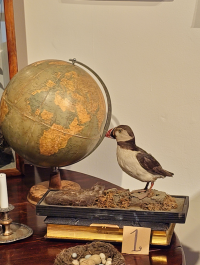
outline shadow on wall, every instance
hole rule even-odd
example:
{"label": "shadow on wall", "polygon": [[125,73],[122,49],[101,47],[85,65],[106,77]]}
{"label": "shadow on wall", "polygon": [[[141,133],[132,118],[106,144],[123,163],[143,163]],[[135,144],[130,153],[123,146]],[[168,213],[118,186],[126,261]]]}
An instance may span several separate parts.
{"label": "shadow on wall", "polygon": [[189,247],[182,244],[183,249],[185,254],[186,262],[186,264],[191,265],[197,265],[200,257],[200,252],[194,251]]}
{"label": "shadow on wall", "polygon": [[195,9],[194,14],[192,25],[192,28],[200,28],[200,0],[196,0],[196,5]]}

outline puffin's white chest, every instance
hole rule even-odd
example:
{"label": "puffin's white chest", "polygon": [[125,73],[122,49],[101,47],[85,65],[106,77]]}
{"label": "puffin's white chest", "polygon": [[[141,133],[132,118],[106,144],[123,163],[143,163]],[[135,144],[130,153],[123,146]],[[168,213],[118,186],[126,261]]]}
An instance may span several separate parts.
{"label": "puffin's white chest", "polygon": [[117,159],[119,164],[123,171],[124,171],[129,175],[141,181],[145,182],[154,181],[156,178],[156,176],[149,173],[143,168],[142,168],[137,159],[136,156],[138,152],[139,151],[133,151],[121,148],[122,147],[117,146]]}

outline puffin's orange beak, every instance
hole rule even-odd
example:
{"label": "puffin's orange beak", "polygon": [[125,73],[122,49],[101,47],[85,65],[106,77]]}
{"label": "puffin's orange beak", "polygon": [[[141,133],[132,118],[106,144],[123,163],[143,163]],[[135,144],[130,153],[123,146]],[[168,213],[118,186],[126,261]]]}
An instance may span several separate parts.
{"label": "puffin's orange beak", "polygon": [[109,129],[111,130],[107,131],[106,136],[105,134],[106,137],[114,139],[113,134],[112,136],[113,129]]}

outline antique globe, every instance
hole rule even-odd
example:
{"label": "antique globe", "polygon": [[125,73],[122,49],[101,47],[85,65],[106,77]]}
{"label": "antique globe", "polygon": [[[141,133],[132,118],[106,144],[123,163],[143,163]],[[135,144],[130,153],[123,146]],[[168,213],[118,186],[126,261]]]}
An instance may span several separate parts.
{"label": "antique globe", "polygon": [[[59,60],[45,60],[33,63],[20,70],[11,80],[7,86],[2,96],[0,108],[0,126],[3,134],[6,140],[13,149],[23,158],[36,166],[45,167],[61,167],[73,164],[81,160],[90,154],[101,142],[109,125],[110,117],[107,117],[106,104],[101,88],[95,79],[85,70],[81,67],[77,66],[75,60],[71,63]],[[104,84],[101,79],[99,83]],[[107,96],[110,95],[105,91]]]}

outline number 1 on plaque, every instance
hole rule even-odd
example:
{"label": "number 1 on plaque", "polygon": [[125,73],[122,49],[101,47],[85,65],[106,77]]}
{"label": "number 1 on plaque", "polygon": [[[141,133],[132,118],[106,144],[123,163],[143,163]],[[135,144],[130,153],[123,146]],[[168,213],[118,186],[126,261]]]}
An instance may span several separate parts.
{"label": "number 1 on plaque", "polygon": [[128,226],[124,226],[123,229],[123,234],[122,249],[122,253],[133,254],[140,254],[147,255],[149,254],[149,250],[150,238],[151,230],[150,228],[138,227]]}
{"label": "number 1 on plaque", "polygon": [[142,249],[141,245],[138,250],[136,249],[137,241],[138,233],[138,229],[135,229],[134,231],[129,234],[131,234],[135,233],[134,246],[133,252],[134,251],[141,251]]}

